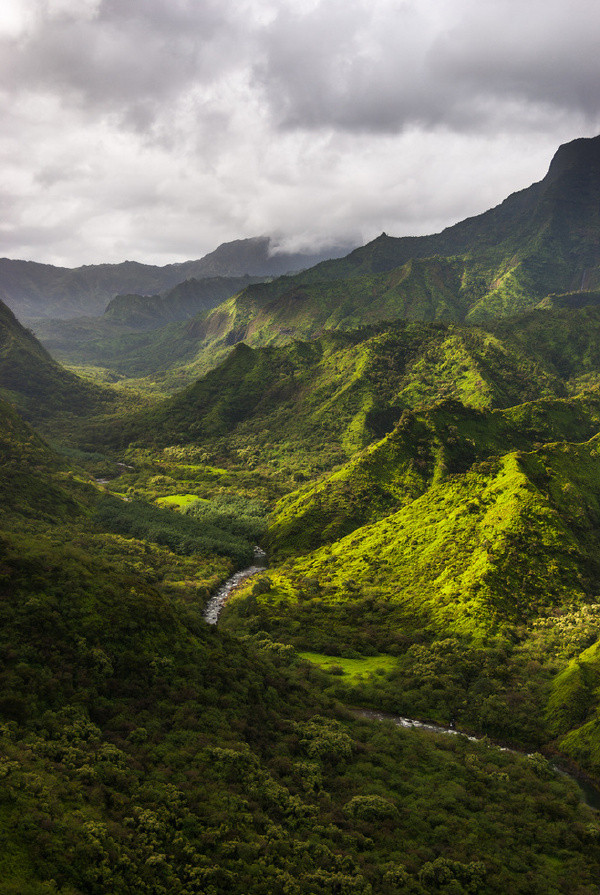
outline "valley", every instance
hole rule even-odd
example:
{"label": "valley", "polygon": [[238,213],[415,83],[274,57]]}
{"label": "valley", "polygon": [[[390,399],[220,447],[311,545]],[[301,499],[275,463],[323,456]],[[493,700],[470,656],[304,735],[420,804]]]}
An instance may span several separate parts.
{"label": "valley", "polygon": [[[182,270],[127,268],[128,286],[100,313],[106,294],[57,268],[43,273],[51,288],[27,271],[30,304],[15,261],[7,282],[27,312],[19,317],[0,302],[0,746],[0,895],[136,893],[190,895],[376,895],[440,893],[488,895],[593,895],[600,875],[600,816],[594,794],[600,780],[600,137],[561,146],[545,178],[488,212],[427,237],[377,239],[341,258],[314,261],[299,273],[289,257],[280,257],[281,270],[247,266],[249,257],[269,257],[265,242],[240,241]],[[587,804],[573,778],[555,773],[558,765],[591,788]]]}

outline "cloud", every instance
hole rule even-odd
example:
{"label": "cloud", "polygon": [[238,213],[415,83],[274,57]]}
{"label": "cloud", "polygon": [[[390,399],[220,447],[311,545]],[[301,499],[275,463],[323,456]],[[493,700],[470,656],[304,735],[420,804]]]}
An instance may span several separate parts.
{"label": "cloud", "polygon": [[600,8],[586,2],[565,3],[560,0],[531,0],[526,4],[508,0],[498,0],[491,4],[480,4],[464,10],[462,17],[435,45],[435,74],[467,92],[501,102],[509,99],[534,107],[540,104],[550,109],[576,111],[589,118],[596,118],[600,110],[600,96],[597,86],[600,75],[600,60],[597,50],[597,36],[600,25]]}
{"label": "cloud", "polygon": [[303,13],[289,7],[282,9],[263,37],[264,60],[255,66],[254,72],[280,127],[288,128],[321,128],[325,126],[347,130],[394,131],[407,124],[440,120],[444,104],[443,97],[438,93],[428,96],[425,61],[435,30],[426,13],[426,4],[419,10],[410,3],[394,3],[383,0],[375,4],[362,0],[328,0]]}
{"label": "cloud", "polygon": [[31,91],[59,96],[65,105],[77,105],[89,111],[121,115],[130,126],[145,128],[194,88],[214,81],[224,69],[230,69],[232,53],[239,39],[239,25],[230,19],[230,7],[210,2],[195,3],[188,0],[130,0],[126,3],[109,0],[85,3],[65,2],[49,4],[35,0],[28,24],[17,37],[8,32],[1,41],[3,83],[10,85],[16,94]]}
{"label": "cloud", "polygon": [[321,243],[366,241],[383,230],[395,234],[431,232],[500,201],[508,193],[541,177],[560,141],[594,133],[600,121],[599,62],[594,44],[600,13],[583,0],[518,3],[514,0],[294,0],[6,0],[0,13],[0,195],[6,199],[0,253],[70,264],[130,257],[160,263],[202,255],[223,241],[263,233],[275,234],[285,248],[315,248]]}
{"label": "cloud", "polygon": [[[397,132],[414,125],[429,129],[441,126],[461,130],[520,120],[521,127],[528,119],[535,125],[558,109],[594,118],[600,111],[600,94],[597,89],[600,66],[596,37],[600,23],[600,11],[583,0],[549,0],[524,3],[508,0],[478,3],[473,0],[401,2],[394,0],[324,0],[303,13],[285,5],[262,38],[266,58],[255,66],[255,74],[280,128],[334,128],[352,131]],[[532,106],[542,105],[532,116]]]}

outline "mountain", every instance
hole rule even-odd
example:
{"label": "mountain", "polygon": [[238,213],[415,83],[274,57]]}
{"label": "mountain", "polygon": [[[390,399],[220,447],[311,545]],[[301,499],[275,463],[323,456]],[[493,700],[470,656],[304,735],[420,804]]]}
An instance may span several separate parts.
{"label": "mountain", "polygon": [[324,262],[310,271],[310,280],[336,279],[390,271],[412,259],[436,256],[465,256],[479,263],[482,271],[495,272],[495,278],[482,284],[486,292],[470,309],[471,314],[478,317],[515,311],[514,301],[528,293],[536,294],[541,298],[549,292],[596,287],[600,276],[600,243],[597,235],[600,223],[600,137],[576,140],[559,147],[543,180],[510,196],[499,206],[448,228],[438,234],[423,237],[393,238],[385,234],[339,261]]}
{"label": "mountain", "polygon": [[[185,321],[196,315],[203,315],[250,283],[262,282],[262,278],[247,277],[190,278],[159,295],[117,295],[109,303],[103,315],[99,317],[75,317],[68,319],[38,319],[33,322],[36,334],[51,353],[60,362],[93,369],[94,378],[101,374],[102,369],[107,382],[111,382],[120,377],[156,374],[164,367],[168,368],[178,362],[185,364],[191,355],[189,341],[179,335],[185,332]],[[187,384],[188,378],[179,383],[174,375],[175,384]],[[180,321],[183,326],[173,328]]]}
{"label": "mountain", "polygon": [[[273,573],[269,599],[273,609],[272,634],[281,629],[288,639],[291,619],[287,604],[297,603],[304,579],[312,579],[320,601],[311,623],[320,630],[309,634],[307,617],[297,638],[300,642],[328,636],[328,631],[316,621],[329,604],[360,604],[374,596],[387,607],[379,632],[382,646],[395,630],[466,634],[485,632],[507,624],[525,623],[555,605],[569,608],[595,602],[595,587],[600,568],[598,563],[600,507],[600,478],[598,471],[599,436],[581,444],[550,444],[528,451],[506,449],[479,462],[465,463],[465,471],[433,477],[420,494],[404,493],[405,505],[315,551],[307,552]],[[460,414],[454,413],[454,422],[460,425]]]}
{"label": "mountain", "polygon": [[[501,205],[431,236],[395,238],[384,235],[338,260],[324,262],[298,276],[264,290],[269,313],[292,304],[297,315],[304,305],[309,313],[316,306],[326,307],[330,318],[336,313],[340,319],[336,325],[352,325],[352,319],[370,313],[421,319],[451,319],[478,322],[521,312],[536,305],[550,293],[595,289],[600,281],[600,137],[577,140],[559,147],[544,180],[508,197]],[[362,289],[362,306],[353,298]],[[314,324],[331,325],[320,317]]]}
{"label": "mountain", "polygon": [[524,312],[540,303],[547,295],[585,289],[593,292],[600,282],[600,137],[577,140],[559,148],[543,180],[507,198],[501,205],[431,236],[394,238],[385,234],[341,259],[323,262],[299,275],[278,280],[271,284],[249,288],[225,308],[229,321],[221,323],[221,339],[233,335],[257,345],[289,336],[312,337],[324,327],[350,328],[363,322],[396,318],[480,322]]}
{"label": "mountain", "polygon": [[540,399],[505,409],[485,410],[467,407],[454,399],[414,410],[404,410],[397,426],[381,440],[353,456],[349,462],[319,481],[310,483],[280,499],[273,512],[265,540],[270,555],[304,553],[340,539],[366,524],[377,522],[408,505],[435,484],[465,472],[474,464],[503,454],[509,450],[531,451],[540,444],[551,442],[586,441],[600,431],[600,398],[595,394],[571,399]]}
{"label": "mountain", "polygon": [[41,340],[65,363],[89,365],[125,376],[149,377],[154,384],[167,390],[189,383],[221,361],[236,343],[243,341],[252,346],[282,345],[293,339],[314,339],[327,329],[346,330],[371,322],[395,319],[459,321],[465,316],[459,293],[464,271],[463,262],[441,260],[434,263],[410,261],[401,269],[380,275],[306,285],[292,277],[283,277],[273,282],[249,286],[211,310],[143,337],[125,333],[119,338],[111,338],[103,322],[76,319],[72,322],[36,321],[34,325]]}
{"label": "mountain", "polygon": [[[255,349],[240,343],[213,371],[149,411],[134,415],[117,428],[102,427],[91,437],[105,443],[200,444],[223,457],[246,456],[260,465],[276,460],[296,474],[327,470],[390,432],[406,410],[418,410],[451,399],[473,409],[506,408],[549,398],[568,399],[600,384],[600,307],[593,304],[576,309],[539,310],[485,327],[400,321],[347,331],[328,331],[317,339]],[[567,429],[557,430],[556,440],[569,438]],[[170,344],[165,330],[163,348],[166,359]],[[180,343],[175,341],[170,350],[176,351]]]}
{"label": "mountain", "polygon": [[451,397],[473,407],[506,406],[542,396],[565,396],[569,391],[556,372],[548,373],[537,359],[480,329],[400,322],[345,332],[328,332],[312,342],[294,342],[286,346],[251,349],[242,342],[219,365],[191,386],[151,409],[129,417],[115,428],[109,425],[94,430],[91,441],[124,445],[128,442],[165,446],[175,444],[201,444],[218,455],[234,457],[237,453],[262,465],[275,461],[298,473],[328,470],[389,431],[405,409]]}
{"label": "mountain", "polygon": [[325,334],[315,341],[255,349],[240,344],[216,370],[152,410],[112,425],[80,431],[81,445],[128,447],[131,463],[145,464],[155,454],[157,465],[148,469],[144,493],[180,493],[205,495],[207,476],[221,489],[228,481],[269,483],[288,492],[274,508],[263,543],[269,550],[272,565],[259,580],[241,589],[226,607],[222,625],[236,634],[263,636],[344,661],[376,654],[398,657],[390,676],[360,686],[353,698],[392,712],[452,722],[532,747],[559,749],[598,774],[600,761],[594,744],[600,718],[595,681],[600,672],[597,652],[587,653],[600,634],[596,593],[600,491],[598,467],[600,309],[593,300],[575,309],[561,306],[494,323],[494,328],[401,322]]}
{"label": "mountain", "polygon": [[110,301],[104,313],[104,319],[116,324],[146,331],[174,322],[185,320],[215,307],[250,284],[261,282],[263,278],[246,276],[240,277],[218,277],[185,280],[166,292],[159,295],[147,296],[136,294],[118,295]]}
{"label": "mountain", "polygon": [[307,253],[302,252],[292,253],[279,250],[270,237],[263,236],[238,240],[223,244],[197,262],[188,262],[183,265],[173,265],[189,271],[186,277],[238,277],[246,275],[263,277],[289,274],[315,265],[325,258],[334,258],[344,254],[348,250],[341,246],[330,246],[319,252]]}
{"label": "mountain", "polygon": [[0,396],[14,403],[26,417],[39,421],[57,413],[88,415],[108,407],[115,402],[115,397],[105,389],[100,388],[66,370],[57,363],[29,330],[25,329],[6,305],[0,302]]}
{"label": "mountain", "polygon": [[[544,180],[507,198],[501,205],[432,236],[408,238],[381,237],[341,259],[325,261],[296,275],[278,277],[275,281],[250,285],[215,307],[164,333],[161,329],[142,341],[131,335],[112,345],[101,339],[91,346],[88,363],[125,376],[148,377],[152,387],[171,391],[214,367],[236,343],[243,341],[252,346],[281,345],[293,339],[315,339],[326,329],[348,330],[367,323],[401,319],[490,325],[493,320],[522,314],[534,308],[557,307],[558,295],[571,295],[570,306],[593,303],[600,275],[600,138],[577,140],[559,148]],[[41,326],[39,332],[49,345],[59,347],[61,361],[86,364],[81,342],[62,338],[58,346]]]}
{"label": "mountain", "polygon": [[450,402],[425,412],[405,415],[392,435],[328,477],[284,498],[275,509],[266,543],[272,549],[273,565],[259,582],[241,589],[227,605],[221,624],[237,634],[267,633],[273,638],[326,657],[351,657],[387,654],[401,657],[386,681],[361,685],[355,698],[396,714],[432,718],[567,754],[597,776],[600,772],[599,732],[600,610],[597,593],[600,517],[600,434],[600,408],[597,392],[592,399],[536,403],[485,414]]}
{"label": "mountain", "polygon": [[158,294],[190,278],[241,277],[246,275],[262,277],[278,275],[313,265],[322,258],[342,254],[342,249],[332,248],[330,252],[308,254],[278,252],[270,237],[256,237],[225,243],[199,260],[167,265],[162,267],[128,261],[118,264],[88,265],[73,269],[4,258],[0,260],[0,298],[22,319],[28,320],[39,317],[67,318],[102,314],[110,300],[117,294]]}

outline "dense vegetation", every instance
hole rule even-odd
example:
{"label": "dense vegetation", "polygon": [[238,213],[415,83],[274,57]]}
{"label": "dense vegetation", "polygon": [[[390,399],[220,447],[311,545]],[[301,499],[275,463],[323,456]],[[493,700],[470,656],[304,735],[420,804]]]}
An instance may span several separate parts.
{"label": "dense vegetation", "polygon": [[256,501],[249,507],[245,498],[232,498],[216,500],[196,500],[190,504],[185,515],[164,509],[141,500],[125,501],[108,497],[97,504],[96,520],[107,531],[166,546],[176,554],[215,553],[231,557],[239,565],[248,565],[253,555],[253,546],[260,537],[264,527],[264,511]]}
{"label": "dense vegetation", "polygon": [[0,302],[0,397],[15,403],[27,418],[40,420],[56,413],[83,414],[111,407],[117,403],[116,396],[85,381],[61,367],[48,353],[31,333],[20,324],[10,310]]}
{"label": "dense vegetation", "polygon": [[[324,683],[290,649],[266,640],[241,642],[206,626],[198,614],[203,600],[189,600],[189,586],[179,593],[157,574],[162,567],[152,544],[109,534],[94,509],[106,501],[90,483],[63,475],[63,463],[7,409],[4,441],[30,478],[17,482],[3,476],[8,512],[3,516],[1,600],[2,724],[1,891],[6,893],[205,892],[305,893],[430,892],[562,892],[591,893],[598,871],[596,818],[581,806],[574,785],[556,775],[542,757],[522,758],[457,739],[434,738],[354,719],[318,692]],[[41,471],[50,497],[45,515],[27,516],[38,495],[29,491]],[[212,501],[209,512],[231,517],[234,503]]]}
{"label": "dense vegetation", "polygon": [[[96,377],[148,376],[144,387],[169,389],[222,359],[219,366],[168,399],[94,386],[61,368],[7,310],[0,305],[0,879],[1,895],[102,895],[106,892],[158,895],[351,895],[462,895],[593,895],[600,875],[600,815],[584,804],[575,782],[554,767],[600,782],[600,306],[596,286],[599,171],[596,140],[561,149],[545,180],[488,213],[433,237],[397,241],[387,237],[300,276],[257,285],[193,321],[104,343],[113,360]],[[122,298],[111,307],[121,327],[149,327],[161,313],[183,313],[195,285],[176,289],[170,310],[161,298]],[[203,619],[207,601],[225,579],[251,561],[256,542],[267,548],[271,563],[235,590],[215,628]],[[484,739],[406,729],[368,715],[368,710],[434,721]]]}

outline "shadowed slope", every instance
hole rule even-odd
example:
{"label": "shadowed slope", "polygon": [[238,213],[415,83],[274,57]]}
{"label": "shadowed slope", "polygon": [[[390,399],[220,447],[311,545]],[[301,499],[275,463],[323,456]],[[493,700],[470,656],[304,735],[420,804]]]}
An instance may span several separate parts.
{"label": "shadowed slope", "polygon": [[4,398],[14,402],[26,416],[39,420],[58,412],[80,413],[84,415],[111,403],[114,399],[109,392],[83,380],[61,367],[48,353],[33,335],[20,324],[10,310],[0,302],[0,393]]}

